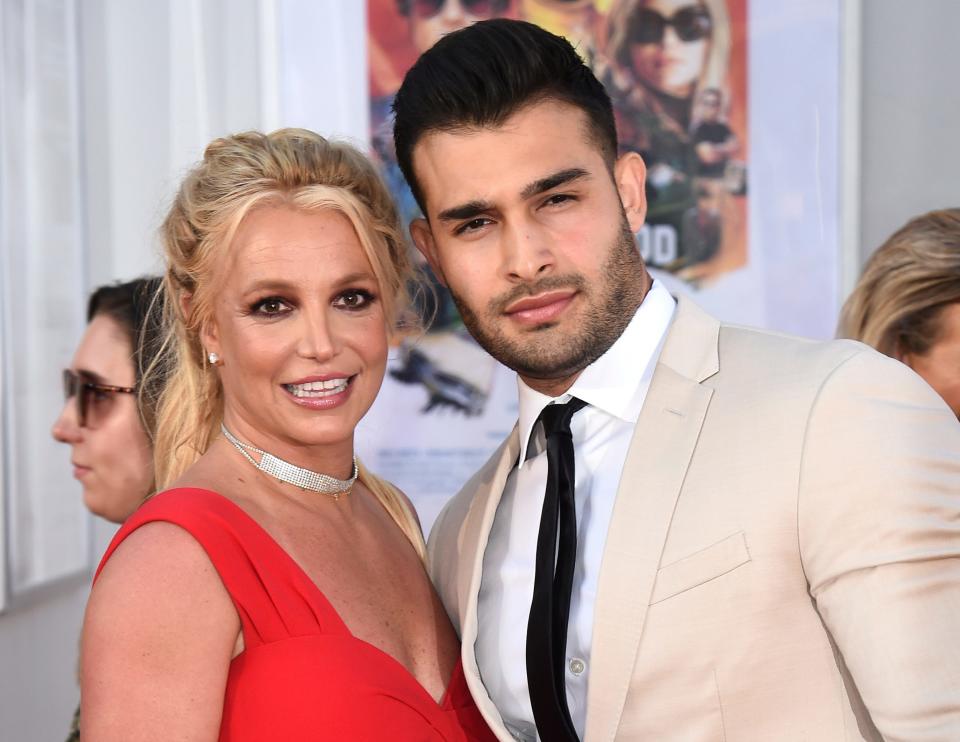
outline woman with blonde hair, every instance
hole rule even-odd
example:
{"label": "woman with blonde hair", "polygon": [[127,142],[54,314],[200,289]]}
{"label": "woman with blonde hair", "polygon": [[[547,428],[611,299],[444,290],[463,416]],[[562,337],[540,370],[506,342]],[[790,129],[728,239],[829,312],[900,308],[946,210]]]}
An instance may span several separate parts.
{"label": "woman with blonde hair", "polygon": [[891,236],[871,256],[856,287],[843,305],[838,331],[838,336],[859,340],[909,365],[937,391],[960,419],[960,207],[928,212],[911,220]]}
{"label": "woman with blonde hair", "polygon": [[491,738],[465,687],[455,633],[424,571],[422,535],[405,496],[361,467],[354,454],[354,429],[376,396],[384,374],[389,337],[403,323],[410,267],[392,201],[370,163],[358,151],[303,130],[282,130],[268,135],[252,132],[215,140],[182,185],[163,226],[168,356],[173,359],[159,407],[155,451],[159,493],[142,506],[118,533],[99,568],[86,616],[82,655],[83,735],[98,740],[177,739],[202,740],[325,739],[466,740]]}
{"label": "woman with blonde hair", "polygon": [[673,181],[680,182],[692,176],[695,167],[690,136],[694,123],[696,102],[700,92],[709,89],[725,91],[731,46],[730,22],[724,0],[615,0],[607,19],[607,31],[601,67],[606,66],[605,82],[614,102],[622,146],[639,152],[645,157],[653,179],[665,192]]}

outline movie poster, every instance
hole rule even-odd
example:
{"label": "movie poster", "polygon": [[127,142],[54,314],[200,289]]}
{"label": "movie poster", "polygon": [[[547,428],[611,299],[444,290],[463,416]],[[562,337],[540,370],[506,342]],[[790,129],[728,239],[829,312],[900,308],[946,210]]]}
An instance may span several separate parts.
{"label": "movie poster", "polygon": [[[648,221],[636,237],[638,248],[649,266],[672,275],[694,293],[748,262],[747,226],[747,68],[745,34],[746,0],[367,0],[371,148],[398,203],[405,226],[420,212],[397,166],[393,148],[390,105],[406,71],[420,53],[432,46],[442,35],[484,18],[507,17],[528,20],[569,39],[604,83],[613,101],[622,151],[639,151],[647,164]],[[430,333],[416,343],[396,348],[385,386],[363,429],[362,446],[369,465],[413,496],[427,530],[439,508],[469,477],[510,430],[517,413],[515,378],[483,352],[466,333],[448,293],[434,280],[437,298]],[[397,420],[403,420],[404,445],[397,445]]]}
{"label": "movie poster", "polygon": [[646,225],[637,236],[638,246],[648,265],[676,275],[694,287],[716,281],[748,261],[747,226],[748,139],[747,122],[746,0],[454,0],[368,0],[368,42],[372,147],[382,165],[407,221],[419,213],[394,161],[390,112],[392,97],[413,60],[446,33],[484,18],[509,17],[528,20],[569,39],[604,83],[613,101],[622,151],[638,151],[647,163],[649,211]]}

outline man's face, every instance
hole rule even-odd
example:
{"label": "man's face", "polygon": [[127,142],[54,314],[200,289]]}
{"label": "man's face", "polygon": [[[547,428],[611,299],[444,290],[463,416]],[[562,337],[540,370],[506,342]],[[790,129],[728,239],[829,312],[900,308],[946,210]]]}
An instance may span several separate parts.
{"label": "man's face", "polygon": [[428,220],[417,220],[411,227],[414,240],[452,295],[470,332],[490,354],[519,373],[533,387],[548,392],[564,391],[580,371],[599,357],[621,334],[645,294],[649,281],[631,235],[642,225],[645,212],[643,162],[635,153],[620,158],[612,177],[599,147],[590,137],[585,113],[570,105],[548,100],[518,111],[500,127],[429,133],[415,145],[412,162],[426,201]]}

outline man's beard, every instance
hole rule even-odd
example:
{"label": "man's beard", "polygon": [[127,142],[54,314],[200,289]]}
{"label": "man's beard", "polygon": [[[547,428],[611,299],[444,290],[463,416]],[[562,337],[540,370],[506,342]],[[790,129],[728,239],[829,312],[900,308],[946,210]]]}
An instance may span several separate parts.
{"label": "man's beard", "polygon": [[[591,287],[580,274],[553,276],[520,286],[492,300],[481,318],[451,291],[452,297],[469,332],[491,356],[523,377],[548,380],[565,378],[581,371],[604,354],[624,331],[644,297],[644,266],[635,245],[634,237],[624,216],[618,234],[599,273],[600,280]],[[548,321],[523,334],[520,338],[508,338],[500,329],[500,324],[511,321],[504,316],[504,308],[519,299],[557,289],[572,289],[578,292],[584,308],[576,325],[563,334],[550,332],[558,323]]]}

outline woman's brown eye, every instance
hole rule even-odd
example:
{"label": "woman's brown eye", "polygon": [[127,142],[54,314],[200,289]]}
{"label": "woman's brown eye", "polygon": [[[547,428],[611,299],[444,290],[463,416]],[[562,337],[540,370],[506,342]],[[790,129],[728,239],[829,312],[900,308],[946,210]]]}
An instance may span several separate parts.
{"label": "woman's brown eye", "polygon": [[277,315],[286,312],[286,304],[281,298],[266,298],[253,305],[252,310],[254,313],[264,315]]}
{"label": "woman's brown eye", "polygon": [[370,292],[363,290],[352,290],[345,292],[338,296],[334,304],[342,308],[350,310],[356,310],[363,309],[374,300],[374,296]]}

